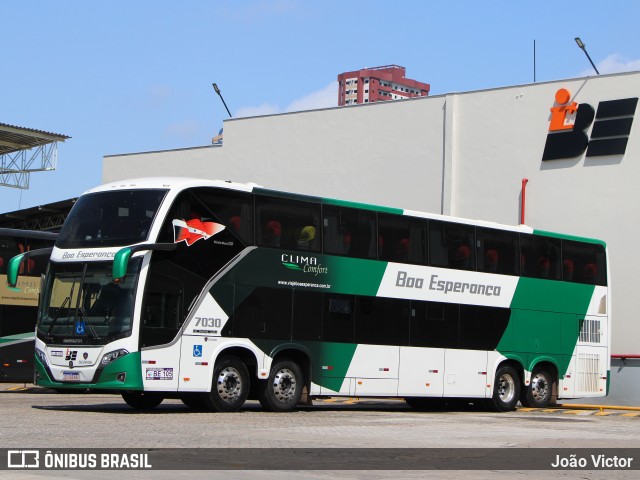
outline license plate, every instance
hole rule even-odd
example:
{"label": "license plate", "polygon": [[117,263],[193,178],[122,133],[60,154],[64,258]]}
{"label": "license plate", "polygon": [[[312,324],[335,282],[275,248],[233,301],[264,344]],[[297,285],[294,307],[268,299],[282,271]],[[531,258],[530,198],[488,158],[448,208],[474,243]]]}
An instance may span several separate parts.
{"label": "license plate", "polygon": [[80,380],[80,376],[79,372],[63,372],[63,380],[70,381],[78,381]]}
{"label": "license plate", "polygon": [[146,380],[173,380],[173,368],[146,368]]}

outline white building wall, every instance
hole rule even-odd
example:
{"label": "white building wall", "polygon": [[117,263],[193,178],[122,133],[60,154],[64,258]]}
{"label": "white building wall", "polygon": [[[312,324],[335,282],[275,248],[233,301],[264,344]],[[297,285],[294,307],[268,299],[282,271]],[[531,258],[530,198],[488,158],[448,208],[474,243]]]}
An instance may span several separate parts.
{"label": "white building wall", "polygon": [[596,109],[600,101],[640,97],[640,73],[636,72],[474,92],[269,116],[227,120],[224,125],[224,146],[104,157],[103,181],[153,175],[185,175],[257,183],[270,188],[514,224],[519,223],[521,180],[528,177],[526,223],[535,228],[600,238],[609,243],[614,296],[613,353],[640,353],[640,324],[637,320],[635,301],[640,257],[637,253],[635,220],[640,210],[640,192],[635,185],[640,177],[640,119],[637,111],[625,156],[541,161],[549,126],[550,112],[557,88],[567,88],[578,103],[589,103]]}
{"label": "white building wall", "polygon": [[637,245],[638,229],[636,221],[640,213],[640,191],[636,185],[640,176],[640,112],[636,112],[625,156],[579,158],[541,162],[549,125],[550,111],[558,88],[567,88],[577,103],[590,103],[596,110],[600,101],[640,97],[640,74],[635,73],[558,82],[459,95],[456,119],[457,135],[451,214],[463,217],[480,218],[509,224],[518,223],[521,182],[524,177],[529,179],[526,192],[526,223],[535,228],[604,239],[608,244],[611,264],[613,311],[612,349],[615,354],[629,353],[640,354],[640,330],[636,302],[640,264]]}
{"label": "white building wall", "polygon": [[224,147],[206,147],[182,150],[106,156],[103,163],[103,181],[107,182],[136,176],[169,175],[198,176],[243,182],[253,182],[271,188],[391,206],[420,208],[440,212],[442,200],[444,96],[419,106],[413,99],[403,102],[387,102],[315,111],[231,120],[224,122]]}

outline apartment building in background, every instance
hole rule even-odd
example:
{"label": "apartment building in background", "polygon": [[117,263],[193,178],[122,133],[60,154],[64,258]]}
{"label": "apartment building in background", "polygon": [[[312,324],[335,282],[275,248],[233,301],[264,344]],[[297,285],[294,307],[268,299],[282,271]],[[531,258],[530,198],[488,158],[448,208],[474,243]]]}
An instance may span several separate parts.
{"label": "apartment building in background", "polygon": [[405,67],[394,65],[366,68],[356,71],[346,72],[338,75],[339,92],[338,101],[339,106],[403,99],[428,95],[430,88],[429,84],[410,79],[405,77],[406,71]]}

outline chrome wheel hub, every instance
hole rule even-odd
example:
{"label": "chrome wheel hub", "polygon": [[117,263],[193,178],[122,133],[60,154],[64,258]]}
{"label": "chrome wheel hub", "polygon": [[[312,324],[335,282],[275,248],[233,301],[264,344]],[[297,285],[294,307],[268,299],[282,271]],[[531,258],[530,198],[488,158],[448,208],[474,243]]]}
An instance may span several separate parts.
{"label": "chrome wheel hub", "polygon": [[497,390],[500,400],[506,404],[510,403],[514,399],[515,393],[515,383],[513,378],[509,375],[501,375],[498,380],[497,386]]}
{"label": "chrome wheel hub", "polygon": [[286,368],[278,370],[274,377],[272,386],[275,397],[282,402],[290,402],[295,395],[297,382],[295,376],[292,371]]}
{"label": "chrome wheel hub", "polygon": [[228,366],[219,373],[217,381],[217,390],[220,398],[226,402],[232,402],[238,398],[239,398],[242,388],[242,382],[240,372],[234,368]]}
{"label": "chrome wheel hub", "polygon": [[539,402],[543,402],[548,397],[549,393],[549,386],[546,379],[543,375],[538,374],[533,377],[531,381],[531,392],[534,399]]}

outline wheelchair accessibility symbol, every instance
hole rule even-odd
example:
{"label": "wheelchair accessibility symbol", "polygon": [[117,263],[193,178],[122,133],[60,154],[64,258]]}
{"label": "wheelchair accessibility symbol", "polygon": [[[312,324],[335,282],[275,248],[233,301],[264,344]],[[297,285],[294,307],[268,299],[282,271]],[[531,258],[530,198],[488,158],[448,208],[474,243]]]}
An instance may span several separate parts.
{"label": "wheelchair accessibility symbol", "polygon": [[202,345],[194,345],[193,348],[193,356],[196,357],[202,357]]}
{"label": "wheelchair accessibility symbol", "polygon": [[84,335],[85,333],[85,323],[81,321],[77,321],[75,324],[75,331],[76,335]]}

